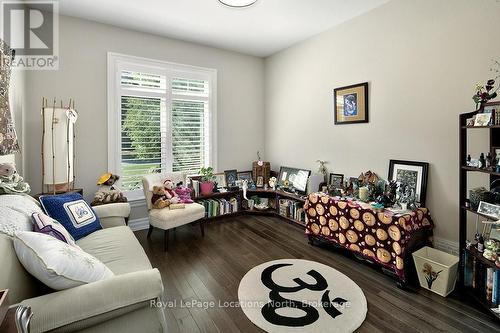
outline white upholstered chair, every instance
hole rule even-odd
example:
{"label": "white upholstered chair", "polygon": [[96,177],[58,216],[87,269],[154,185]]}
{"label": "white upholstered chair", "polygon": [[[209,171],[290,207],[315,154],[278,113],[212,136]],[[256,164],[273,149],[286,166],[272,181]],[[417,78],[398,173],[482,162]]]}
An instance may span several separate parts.
{"label": "white upholstered chair", "polygon": [[174,209],[172,210],[168,208],[160,209],[152,209],[152,204],[151,202],[153,186],[158,185],[163,185],[163,181],[167,179],[171,180],[176,184],[182,180],[186,185],[186,173],[175,173],[152,174],[143,177],[143,187],[148,209],[149,219],[150,225],[148,233],[148,238],[150,237],[154,228],[164,230],[164,250],[168,251],[169,230],[177,227],[194,222],[199,221],[201,234],[204,238],[204,230],[202,220],[205,216],[205,207],[197,203],[186,204],[184,209]]}

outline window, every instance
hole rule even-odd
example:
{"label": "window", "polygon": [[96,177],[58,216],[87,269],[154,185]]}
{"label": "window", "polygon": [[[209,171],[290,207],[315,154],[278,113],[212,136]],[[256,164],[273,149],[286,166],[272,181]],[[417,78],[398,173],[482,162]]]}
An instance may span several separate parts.
{"label": "window", "polygon": [[109,153],[108,162],[110,171],[121,175],[121,189],[129,192],[128,196],[132,199],[142,197],[142,178],[145,174],[175,171],[195,173],[202,167],[211,166],[216,167],[214,158],[215,146],[215,100],[216,74],[215,70],[149,60],[110,53],[108,57],[108,149]]}

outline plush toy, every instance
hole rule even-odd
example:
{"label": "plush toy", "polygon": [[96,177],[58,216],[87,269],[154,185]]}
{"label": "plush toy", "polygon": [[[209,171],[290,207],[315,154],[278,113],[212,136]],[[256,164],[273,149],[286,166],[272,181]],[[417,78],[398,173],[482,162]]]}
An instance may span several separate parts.
{"label": "plush toy", "polygon": [[25,193],[29,193],[31,189],[28,183],[24,182],[23,178],[18,174],[14,165],[10,163],[0,163],[0,194],[10,194]]}
{"label": "plush toy", "polygon": [[127,198],[123,194],[119,188],[114,184],[118,181],[120,177],[111,173],[106,173],[100,177],[97,183],[100,187],[98,191],[95,194],[91,206],[96,206],[105,204],[114,203],[127,202]]}
{"label": "plush toy", "polygon": [[188,188],[183,186],[183,182],[179,182],[176,187],[174,191],[178,195],[180,204],[181,203],[185,203],[187,204],[195,202],[191,199],[191,193],[192,189]]}
{"label": "plush toy", "polygon": [[172,180],[168,179],[166,180],[165,180],[163,184],[164,184],[165,194],[167,198],[168,199],[169,199],[172,204],[176,204],[179,203],[179,197],[177,193],[175,191],[175,185]]}
{"label": "plush toy", "polygon": [[171,201],[169,199],[166,194],[165,188],[162,186],[154,186],[152,191],[153,195],[151,199],[152,208],[155,209],[162,209],[170,206],[171,205]]}

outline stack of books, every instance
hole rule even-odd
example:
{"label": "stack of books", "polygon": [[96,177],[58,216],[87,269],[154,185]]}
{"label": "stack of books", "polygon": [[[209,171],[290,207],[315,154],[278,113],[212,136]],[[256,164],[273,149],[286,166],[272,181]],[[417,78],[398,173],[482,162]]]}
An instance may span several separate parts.
{"label": "stack of books", "polygon": [[479,297],[484,299],[492,307],[497,307],[500,303],[500,270],[496,268],[485,265],[467,251],[465,251],[465,260],[464,283],[465,287],[470,287],[474,289]]}
{"label": "stack of books", "polygon": [[209,218],[222,215],[238,212],[239,207],[239,203],[237,198],[233,197],[228,200],[226,199],[208,199],[200,200],[197,202],[205,207],[205,218]]}
{"label": "stack of books", "polygon": [[303,206],[305,203],[289,199],[279,199],[279,214],[282,216],[293,219],[305,225],[306,219],[306,215]]}

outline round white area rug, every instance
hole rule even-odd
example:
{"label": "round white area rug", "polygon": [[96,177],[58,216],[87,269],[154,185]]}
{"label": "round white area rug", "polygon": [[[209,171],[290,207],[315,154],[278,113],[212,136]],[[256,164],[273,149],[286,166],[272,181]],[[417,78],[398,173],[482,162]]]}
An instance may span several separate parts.
{"label": "round white area rug", "polygon": [[354,332],[365,320],[367,310],[366,298],[358,285],[345,275],[330,267],[320,263],[306,260],[292,259],[283,259],[265,263],[252,268],[241,280],[238,291],[238,295],[241,307],[246,316],[258,327],[270,333],[305,332]]}

